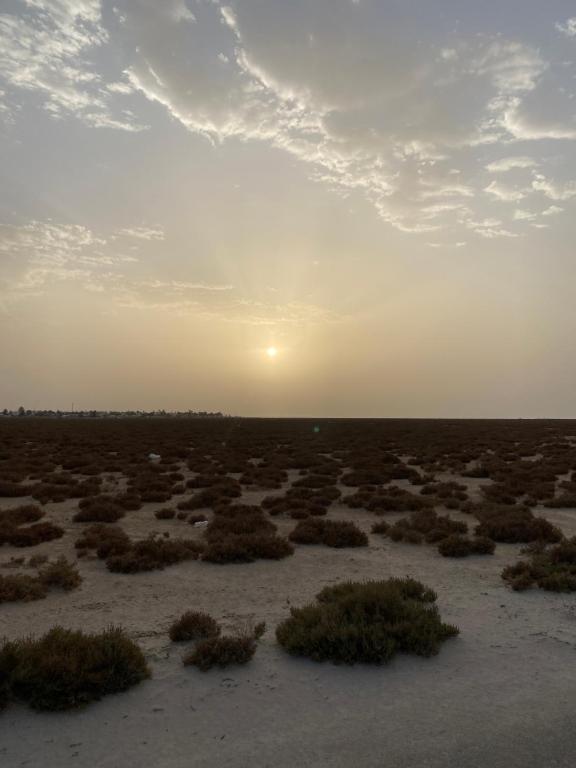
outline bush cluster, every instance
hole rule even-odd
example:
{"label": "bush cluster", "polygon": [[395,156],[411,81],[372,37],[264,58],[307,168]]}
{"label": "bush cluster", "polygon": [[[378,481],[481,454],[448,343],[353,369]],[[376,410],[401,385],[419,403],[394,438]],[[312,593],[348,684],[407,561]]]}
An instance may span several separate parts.
{"label": "bush cluster", "polygon": [[466,537],[459,534],[453,534],[443,539],[438,543],[438,552],[445,557],[454,557],[458,558],[465,557],[476,554],[493,554],[495,549],[495,545],[494,541],[488,538],[480,536],[473,538]]}
{"label": "bush cluster", "polygon": [[253,657],[256,651],[258,641],[265,631],[265,623],[259,623],[256,627],[234,635],[222,636],[218,634],[199,640],[191,651],[183,657],[184,666],[195,666],[202,671],[207,671],[214,667],[223,668],[232,665],[242,665],[248,663]]}
{"label": "bush cluster", "polygon": [[349,582],[326,588],[317,595],[316,602],[301,608],[292,608],[290,616],[277,627],[276,636],[279,643],[291,654],[308,657],[316,661],[353,664],[359,662],[378,664],[385,664],[398,652],[429,656],[437,653],[442,642],[458,633],[457,628],[442,622],[435,604],[436,596],[434,592],[415,580],[407,578],[365,582]]}
{"label": "bush cluster", "polygon": [[259,559],[281,559],[293,554],[293,548],[288,541],[276,535],[276,526],[265,517],[260,507],[238,504],[230,504],[215,508],[215,515],[206,527],[205,534],[207,545],[202,557],[203,561],[222,564],[231,563],[247,563]]}
{"label": "bush cluster", "polygon": [[145,571],[160,570],[183,561],[198,558],[205,548],[198,541],[183,539],[168,539],[152,536],[141,541],[131,542],[130,547],[121,553],[111,554],[106,558],[106,565],[109,571],[119,573],[136,573]]}
{"label": "bush cluster", "polygon": [[295,528],[289,535],[289,539],[295,543],[308,545],[321,544],[335,548],[368,546],[368,538],[364,532],[360,530],[356,524],[350,521],[338,521],[310,518],[298,522]]}
{"label": "bush cluster", "polygon": [[75,565],[67,561],[65,557],[60,557],[54,563],[49,563],[34,576],[26,574],[0,575],[0,603],[21,601],[28,602],[45,598],[49,590],[58,588],[67,591],[77,588],[82,583],[82,578]]}
{"label": "bush cluster", "polygon": [[466,523],[453,520],[447,515],[439,515],[432,508],[413,513],[407,518],[402,518],[387,528],[376,532],[381,532],[395,542],[402,542],[414,544],[420,544],[424,541],[428,543],[437,543],[453,535],[465,534],[468,528]]}
{"label": "bush cluster", "polygon": [[221,631],[217,622],[208,614],[200,612],[190,611],[185,613],[170,626],[169,633],[170,639],[174,642],[187,642],[219,636]]}
{"label": "bush cluster", "polygon": [[88,634],[59,627],[55,627],[39,639],[29,638],[5,643],[0,649],[0,692],[5,704],[12,700],[24,702],[34,709],[58,711],[77,707],[99,699],[106,695],[124,691],[150,676],[149,670],[141,650],[121,629],[113,627],[99,634]]}
{"label": "bush cluster", "polygon": [[481,505],[473,512],[480,521],[476,529],[477,535],[487,537],[497,542],[516,543],[523,543],[535,541],[543,541],[551,543],[558,542],[562,537],[561,531],[545,519],[534,515],[529,508],[510,505]]}
{"label": "bush cluster", "polygon": [[519,591],[535,586],[547,591],[566,592],[576,591],[576,536],[562,541],[547,549],[543,546],[534,548],[529,560],[520,561],[514,565],[506,567],[502,573],[502,577],[514,590]]}

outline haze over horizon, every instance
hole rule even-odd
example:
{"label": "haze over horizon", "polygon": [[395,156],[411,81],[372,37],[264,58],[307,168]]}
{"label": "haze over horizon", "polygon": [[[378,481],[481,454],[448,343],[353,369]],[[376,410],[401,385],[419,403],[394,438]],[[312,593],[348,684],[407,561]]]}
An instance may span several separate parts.
{"label": "haze over horizon", "polygon": [[0,407],[119,410],[200,410],[254,416],[570,418],[576,416],[576,262],[576,10],[573,2],[509,0],[493,6],[468,0],[161,0],[3,0],[0,13]]}

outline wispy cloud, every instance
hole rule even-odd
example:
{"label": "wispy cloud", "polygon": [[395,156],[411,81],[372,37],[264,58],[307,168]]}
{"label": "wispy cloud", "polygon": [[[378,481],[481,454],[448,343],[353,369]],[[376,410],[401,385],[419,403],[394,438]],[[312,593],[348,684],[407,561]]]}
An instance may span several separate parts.
{"label": "wispy cloud", "polygon": [[0,79],[8,89],[36,94],[42,98],[44,109],[57,119],[72,115],[95,127],[106,127],[136,132],[144,128],[128,109],[112,109],[110,92],[101,75],[88,60],[88,55],[106,44],[110,37],[103,25],[100,0],[19,0],[13,12],[0,13]]}

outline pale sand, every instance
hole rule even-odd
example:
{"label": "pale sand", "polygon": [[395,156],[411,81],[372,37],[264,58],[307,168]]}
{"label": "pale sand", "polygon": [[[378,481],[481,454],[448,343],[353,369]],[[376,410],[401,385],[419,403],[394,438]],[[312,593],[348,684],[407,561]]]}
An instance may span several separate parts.
{"label": "pale sand", "polygon": [[[498,545],[495,556],[453,560],[440,557],[432,547],[395,544],[371,535],[369,549],[342,550],[298,547],[294,556],[280,562],[219,566],[190,561],[159,572],[130,575],[109,574],[98,560],[81,560],[82,588],[68,594],[51,593],[45,601],[0,606],[0,633],[12,638],[45,631],[55,624],[98,631],[111,622],[123,625],[148,654],[154,677],[124,694],[112,696],[77,713],[40,714],[14,704],[0,716],[0,767],[5,768],[169,768],[248,767],[293,768],[300,766],[383,768],[572,768],[576,763],[576,730],[572,724],[576,703],[576,596],[540,592],[514,593],[499,579],[502,567],[516,560],[520,546]],[[274,626],[288,614],[288,607],[309,601],[323,586],[347,579],[384,578],[409,574],[437,590],[442,618],[460,626],[461,636],[444,644],[439,656],[428,659],[399,656],[387,667],[337,667],[288,657],[275,643]],[[228,628],[245,619],[266,620],[269,629],[250,665],[203,673],[181,665],[183,646],[171,644],[165,632],[171,621],[187,609],[207,610]],[[143,536],[154,529],[184,536],[202,534],[179,521],[155,521],[152,511],[166,505],[151,504],[120,521],[131,535]],[[0,549],[0,560],[37,553],[74,555],[73,542],[82,525],[69,523],[66,538],[28,550]],[[367,532],[376,518],[373,514],[336,505],[328,514],[335,519],[355,519]],[[576,511],[539,510],[571,536],[576,532]],[[48,505],[47,519],[70,520],[76,504]],[[245,501],[260,500],[265,493],[246,493]],[[293,527],[294,521],[278,521],[282,533]],[[3,500],[3,508],[24,502]]]}

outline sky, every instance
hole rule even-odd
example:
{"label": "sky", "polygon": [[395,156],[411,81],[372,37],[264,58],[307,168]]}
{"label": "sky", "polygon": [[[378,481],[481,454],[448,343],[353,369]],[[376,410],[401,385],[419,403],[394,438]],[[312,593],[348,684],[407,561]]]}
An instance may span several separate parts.
{"label": "sky", "polygon": [[209,410],[249,416],[576,418],[576,6],[561,0],[106,0],[0,0],[0,408],[123,409]]}

